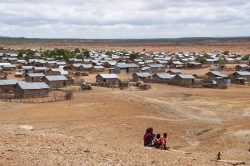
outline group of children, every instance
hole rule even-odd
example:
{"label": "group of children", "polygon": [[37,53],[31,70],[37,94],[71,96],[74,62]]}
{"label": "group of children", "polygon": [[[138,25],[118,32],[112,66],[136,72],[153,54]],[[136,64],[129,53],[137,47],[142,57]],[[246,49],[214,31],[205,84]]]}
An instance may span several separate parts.
{"label": "group of children", "polygon": [[145,135],[144,136],[144,146],[149,147],[154,147],[160,149],[168,150],[170,148],[167,145],[168,140],[167,139],[168,136],[167,133],[164,133],[162,137],[160,134],[153,134],[153,128],[148,128],[146,131]]}

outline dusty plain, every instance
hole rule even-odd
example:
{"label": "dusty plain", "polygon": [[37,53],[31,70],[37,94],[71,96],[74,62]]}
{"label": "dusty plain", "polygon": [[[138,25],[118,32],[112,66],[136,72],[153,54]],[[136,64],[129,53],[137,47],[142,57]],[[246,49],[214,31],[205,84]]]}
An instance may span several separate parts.
{"label": "dusty plain", "polygon": [[[227,163],[215,161],[218,152],[221,152],[223,160],[231,160],[244,161],[246,165],[250,164],[250,92],[250,86],[232,85],[227,89],[186,88],[161,84],[152,84],[152,89],[144,91],[131,88],[124,90],[95,87],[90,91],[75,91],[73,100],[50,103],[31,104],[0,101],[0,165],[191,165],[231,165]],[[166,151],[143,147],[143,136],[147,127],[153,127],[156,133],[168,132],[170,150]],[[192,51],[196,48],[202,50],[212,49],[216,51],[217,47],[203,46],[183,47],[179,46],[167,47],[152,47],[144,45],[135,49],[140,51],[144,48],[154,51]],[[228,46],[219,49],[232,49],[241,52],[249,52],[250,48],[248,44],[243,46],[239,44],[234,47]],[[182,71],[185,73],[203,74],[207,69]],[[34,131],[29,131],[19,128],[20,125],[29,125],[34,127]],[[96,74],[84,77],[85,81],[93,82]],[[134,49],[135,46],[124,47],[120,45],[118,49]],[[120,78],[128,79],[132,75],[119,75]],[[107,49],[116,48],[107,46]]]}

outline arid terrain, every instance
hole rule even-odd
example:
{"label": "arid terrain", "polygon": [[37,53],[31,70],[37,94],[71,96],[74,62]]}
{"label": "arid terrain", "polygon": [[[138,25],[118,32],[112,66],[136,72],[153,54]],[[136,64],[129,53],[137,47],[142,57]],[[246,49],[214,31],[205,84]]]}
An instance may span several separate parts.
{"label": "arid terrain", "polygon": [[[226,163],[215,162],[217,153],[221,152],[223,160],[232,160],[243,161],[250,165],[250,105],[249,101],[250,87],[234,85],[227,89],[215,89],[185,88],[160,84],[152,84],[152,90],[143,91],[131,88],[124,91],[117,89],[94,87],[92,91],[75,91],[73,100],[53,103],[30,104],[20,103],[0,102],[0,165],[198,165],[230,165]],[[156,133],[168,132],[170,150],[166,151],[143,147],[143,136],[147,127],[153,127]],[[35,127],[32,132],[18,127],[21,125],[27,125]],[[94,74],[84,78],[91,83],[94,79]]]}
{"label": "arid terrain", "polygon": [[59,48],[72,49],[79,48],[93,50],[120,50],[139,51],[145,50],[149,52],[199,52],[215,52],[220,53],[226,50],[234,53],[245,55],[250,53],[250,38],[191,38],[169,39],[164,39],[128,40],[97,40],[65,39],[37,39],[15,38],[0,38],[0,46],[7,48],[26,49],[50,49]]}
{"label": "arid terrain", "polygon": [[[217,153],[221,152],[223,160],[229,160],[244,161],[246,165],[250,164],[250,86],[232,85],[227,89],[186,88],[161,84],[152,84],[152,89],[145,91],[132,88],[125,90],[97,87],[90,91],[76,91],[72,100],[50,103],[31,104],[0,101],[0,165],[160,165],[198,165],[231,165],[225,162],[216,162]],[[51,43],[47,44],[35,43],[10,44],[0,43],[6,48],[49,48],[62,47],[66,48],[109,49],[123,49],[140,51],[144,48],[148,51],[222,51],[227,50],[237,53],[246,54],[250,53],[250,41],[238,42],[233,41],[218,44],[151,44],[102,44],[69,44]],[[168,132],[170,150],[160,150],[143,147],[143,135],[147,127],[153,127],[155,133]],[[196,70],[184,70],[181,72],[203,75],[210,70],[207,69],[200,69]],[[83,78],[89,82],[94,82],[96,74],[92,74]],[[32,131],[20,128],[20,125],[34,126]],[[122,79],[130,78],[132,75],[118,75]]]}

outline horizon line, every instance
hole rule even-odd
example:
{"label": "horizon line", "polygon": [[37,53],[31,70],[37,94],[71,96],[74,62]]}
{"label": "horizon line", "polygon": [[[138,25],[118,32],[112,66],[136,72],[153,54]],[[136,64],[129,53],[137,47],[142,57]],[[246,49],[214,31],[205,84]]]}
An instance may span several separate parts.
{"label": "horizon line", "polygon": [[0,40],[2,38],[25,39],[37,39],[54,40],[166,40],[183,39],[210,39],[208,38],[215,39],[229,39],[246,38],[250,38],[250,36],[230,36],[224,37],[220,36],[208,37],[178,37],[160,38],[60,38],[40,37],[24,37],[0,36]]}

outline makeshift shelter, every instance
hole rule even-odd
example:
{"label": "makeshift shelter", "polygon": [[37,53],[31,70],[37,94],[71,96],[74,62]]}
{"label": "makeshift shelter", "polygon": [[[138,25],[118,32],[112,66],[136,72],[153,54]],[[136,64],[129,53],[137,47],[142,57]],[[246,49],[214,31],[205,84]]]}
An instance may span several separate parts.
{"label": "makeshift shelter", "polygon": [[119,63],[112,68],[114,68],[114,72],[117,73],[132,73],[140,71],[140,67],[136,64],[130,63]]}
{"label": "makeshift shelter", "polygon": [[250,72],[246,71],[238,71],[230,75],[230,77],[233,83],[242,84],[249,83],[250,81]]}
{"label": "makeshift shelter", "polygon": [[29,82],[40,82],[41,80],[45,75],[42,73],[30,73],[26,75],[26,81]]}
{"label": "makeshift shelter", "polygon": [[14,88],[17,83],[17,81],[15,80],[0,80],[0,93],[5,93],[9,92],[14,91]]}
{"label": "makeshift shelter", "polygon": [[15,96],[18,98],[26,98],[43,97],[47,97],[49,92],[50,88],[46,83],[42,82],[38,82],[34,83],[32,82],[28,82],[20,81],[20,83],[19,81],[15,87]]}
{"label": "makeshift shelter", "polygon": [[105,86],[109,87],[118,85],[120,84],[120,80],[119,80],[117,75],[115,74],[98,74],[96,77],[96,84],[98,85]]}
{"label": "makeshift shelter", "polygon": [[141,73],[134,73],[132,76],[132,80],[135,82],[140,81],[149,82],[151,79],[151,74],[149,73],[143,72],[139,72]]}
{"label": "makeshift shelter", "polygon": [[173,78],[175,76],[168,73],[155,73],[157,74],[153,74],[152,77],[152,81],[156,83],[169,83]]}
{"label": "makeshift shelter", "polygon": [[171,79],[171,83],[173,83],[175,85],[183,86],[188,87],[194,85],[195,77],[193,75],[189,74],[179,74],[175,76],[174,76],[172,80]]}
{"label": "makeshift shelter", "polygon": [[61,75],[52,75],[50,76],[44,76],[42,79],[44,82],[48,84],[51,88],[56,88],[54,89],[61,88],[62,88],[67,85],[67,82],[68,80],[65,76]]}

